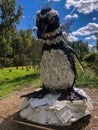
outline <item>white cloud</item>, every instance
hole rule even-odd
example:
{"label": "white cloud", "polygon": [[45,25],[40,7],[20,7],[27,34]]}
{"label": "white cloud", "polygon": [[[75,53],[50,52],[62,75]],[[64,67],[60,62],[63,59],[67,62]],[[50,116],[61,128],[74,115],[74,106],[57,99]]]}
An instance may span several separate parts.
{"label": "white cloud", "polygon": [[74,36],[70,33],[68,37],[68,40],[72,42],[74,41],[78,41],[78,38]]}
{"label": "white cloud", "polygon": [[77,11],[82,13],[87,14],[94,11],[94,10],[98,10],[98,0],[66,0],[66,1],[65,5],[67,9],[68,9],[72,6],[78,9],[77,10]]}
{"label": "white cloud", "polygon": [[87,37],[84,39],[88,41],[91,40],[96,40],[96,37],[93,35],[89,36],[91,37]]}
{"label": "white cloud", "polygon": [[94,34],[92,33],[98,32],[98,24],[94,23],[88,23],[87,25],[81,28],[74,32],[71,33],[75,36],[77,35],[80,36]]}
{"label": "white cloud", "polygon": [[95,17],[93,18],[94,22],[97,18]]}
{"label": "white cloud", "polygon": [[67,39],[72,42],[74,41],[78,41],[78,38],[72,35],[72,33],[68,34],[65,32],[63,32],[63,35],[65,39]]}
{"label": "white cloud", "polygon": [[74,15],[68,15],[64,18],[67,19],[75,19],[73,18],[78,19],[79,16],[76,14],[72,14]]}
{"label": "white cloud", "polygon": [[27,17],[23,15],[22,18],[26,18]]}
{"label": "white cloud", "polygon": [[66,40],[68,37],[68,35],[64,30],[63,35]]}
{"label": "white cloud", "polygon": [[95,45],[88,44],[89,47],[93,47]]}

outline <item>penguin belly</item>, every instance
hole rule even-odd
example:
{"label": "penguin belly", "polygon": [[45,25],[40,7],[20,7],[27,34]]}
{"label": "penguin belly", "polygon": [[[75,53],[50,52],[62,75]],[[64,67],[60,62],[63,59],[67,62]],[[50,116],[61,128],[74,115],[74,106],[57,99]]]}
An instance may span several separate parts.
{"label": "penguin belly", "polygon": [[71,68],[70,62],[68,60],[67,55],[65,55],[63,51],[59,49],[55,50],[56,49],[52,49],[49,51],[44,50],[41,61],[40,66],[40,77],[45,88],[49,88],[50,90],[54,90],[58,89],[62,90],[66,90],[71,87],[71,86],[73,83],[75,75]]}

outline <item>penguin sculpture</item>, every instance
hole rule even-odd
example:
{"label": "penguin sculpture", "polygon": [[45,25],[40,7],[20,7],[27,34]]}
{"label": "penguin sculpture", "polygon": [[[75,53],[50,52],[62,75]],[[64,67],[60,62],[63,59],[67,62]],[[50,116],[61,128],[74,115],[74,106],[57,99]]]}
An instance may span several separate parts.
{"label": "penguin sculpture", "polygon": [[26,96],[29,96],[27,97],[39,98],[43,98],[47,93],[52,92],[62,92],[61,96],[57,99],[59,100],[63,100],[65,99],[69,100],[73,100],[72,98],[73,92],[75,96],[76,94],[78,99],[79,98],[85,98],[80,95],[75,93],[74,88],[73,88],[75,84],[76,78],[76,73],[75,60],[75,56],[84,72],[83,67],[82,67],[78,57],[74,51],[71,47],[67,45],[65,41],[62,33],[62,29],[57,11],[54,10],[50,8],[46,8],[48,9],[42,9],[41,11],[37,12],[36,25],[38,29],[37,35],[39,40],[40,38],[43,44],[42,55],[42,57],[40,65],[40,74],[41,80],[43,84],[43,88],[41,91],[32,93]]}
{"label": "penguin sculpture", "polygon": [[76,58],[79,63],[79,64],[83,71],[84,71],[78,58],[78,57],[72,48],[66,44],[62,32],[62,28],[60,24],[60,20],[57,11],[54,10],[50,8],[46,8],[48,9],[42,9],[41,11],[37,12],[36,25],[38,29],[37,35],[39,40],[40,39],[42,40],[43,46],[42,53],[42,57],[40,65],[40,75],[42,83],[43,84],[42,89],[34,91],[35,92],[25,95],[20,96],[22,97],[26,97],[23,103],[22,102],[22,107],[20,111],[20,114],[22,118],[35,122],[47,125],[54,125],[63,126],[68,125],[75,121],[76,121],[85,116],[90,114],[93,108],[92,105],[91,100],[82,89],[75,88],[76,74],[75,60]]}

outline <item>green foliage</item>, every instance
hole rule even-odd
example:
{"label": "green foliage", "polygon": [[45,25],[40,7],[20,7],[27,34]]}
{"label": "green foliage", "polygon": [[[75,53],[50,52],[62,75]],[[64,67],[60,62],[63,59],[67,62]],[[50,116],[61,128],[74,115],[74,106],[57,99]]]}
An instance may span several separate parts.
{"label": "green foliage", "polygon": [[6,66],[6,58],[10,58],[13,52],[12,44],[13,42],[13,35],[15,36],[14,34],[16,30],[16,24],[19,23],[20,19],[22,15],[22,8],[20,6],[16,6],[16,1],[14,0],[0,0],[0,58],[4,59],[3,60],[3,66]]}
{"label": "green foliage", "polygon": [[95,33],[96,41],[96,46],[98,52],[98,32]]}
{"label": "green foliage", "polygon": [[43,45],[41,41],[39,40],[35,40],[32,44],[32,49],[31,47],[32,54],[31,55],[32,61],[32,65],[35,66],[40,64],[42,53],[42,45]]}
{"label": "green foliage", "polygon": [[95,70],[94,72],[95,68],[93,70],[90,66],[89,68],[89,63],[87,62],[82,62],[83,65],[85,69],[85,70],[84,74],[80,69],[78,65],[77,66],[77,75],[76,86],[79,87],[84,87],[95,88],[93,87],[98,88],[98,74],[96,74]]}
{"label": "green foliage", "polygon": [[69,44],[75,51],[80,59],[83,60],[85,53],[89,52],[88,45],[88,43],[86,43],[80,40],[80,41],[73,42],[69,42]]}
{"label": "green foliage", "polygon": [[85,55],[84,60],[88,62],[94,62],[92,63],[98,62],[98,52],[94,53],[89,53]]}
{"label": "green foliage", "polygon": [[[22,10],[21,6],[18,6],[16,11],[16,0],[1,0],[0,3],[0,14],[1,28],[3,25],[3,29],[5,27],[7,27],[7,29],[11,26],[17,24],[15,23],[19,23],[19,21],[22,15]],[[8,28],[7,26],[8,24]]]}
{"label": "green foliage", "polygon": [[41,57],[42,44],[39,40],[35,40],[32,35],[32,32],[29,30],[20,30],[18,34],[17,33],[17,37],[14,39],[13,46],[13,51],[14,49],[13,53],[14,52],[13,54],[14,60],[13,64],[16,66],[21,65],[32,65],[34,66],[39,65]]}
{"label": "green foliage", "polygon": [[85,61],[89,64],[88,65],[93,71],[97,76],[98,74],[98,52],[94,53],[90,53],[87,55],[85,55],[84,60]]}

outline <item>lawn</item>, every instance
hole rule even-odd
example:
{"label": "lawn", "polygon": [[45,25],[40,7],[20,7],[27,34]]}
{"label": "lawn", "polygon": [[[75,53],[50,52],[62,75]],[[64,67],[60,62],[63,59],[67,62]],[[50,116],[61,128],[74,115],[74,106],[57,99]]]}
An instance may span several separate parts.
{"label": "lawn", "polygon": [[26,85],[24,86],[31,84],[33,84],[37,82],[40,82],[39,78],[39,74],[34,72],[34,68],[30,67],[31,68],[22,67],[18,67],[18,69],[15,67],[11,67],[13,68],[8,68],[0,69],[0,97],[7,95],[12,92],[16,90],[21,89],[21,86]]}

